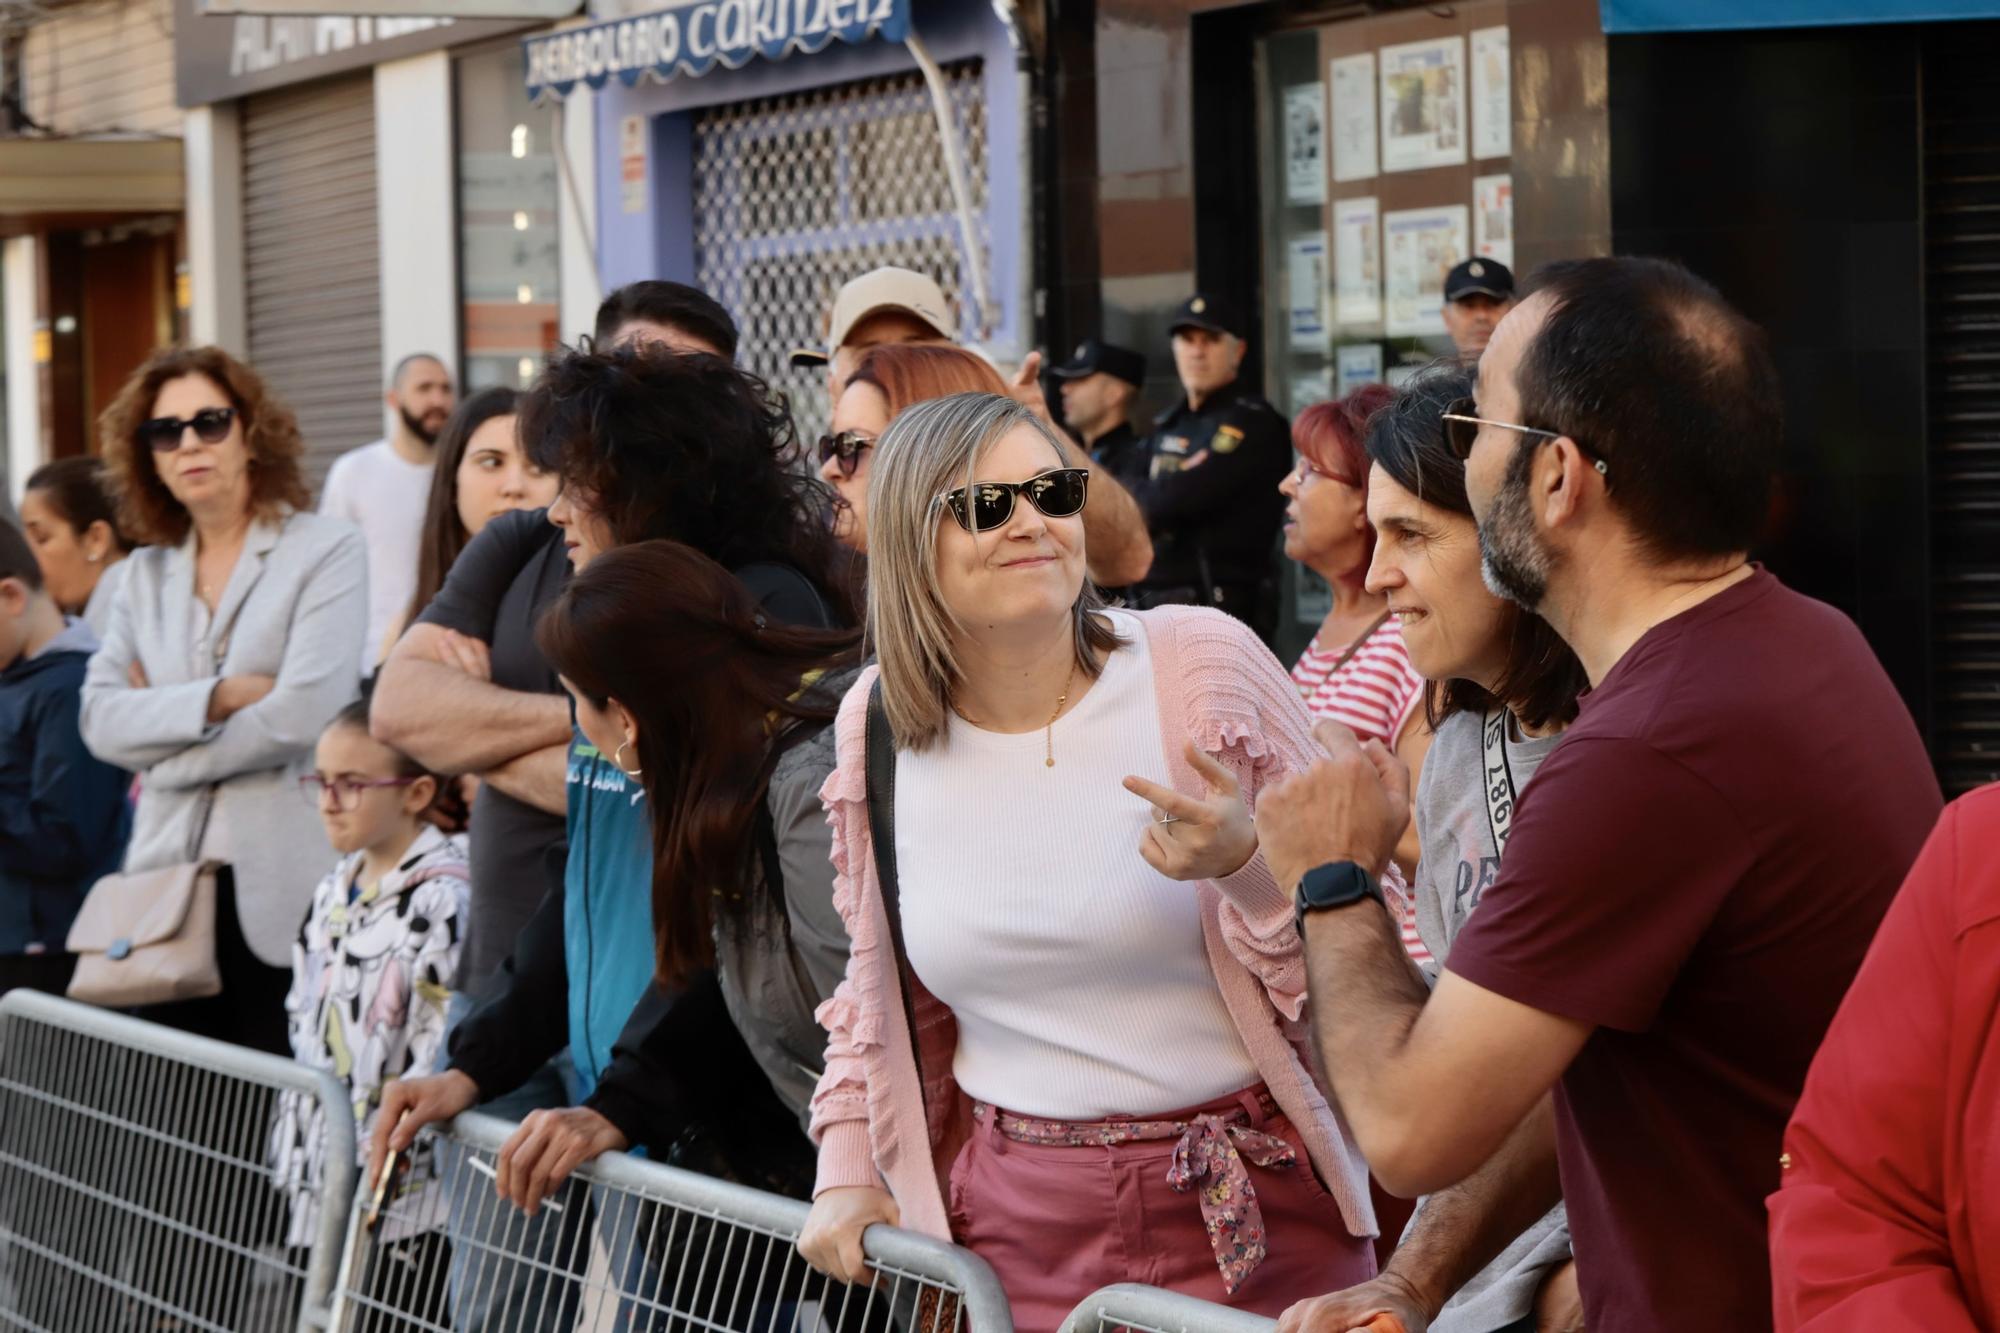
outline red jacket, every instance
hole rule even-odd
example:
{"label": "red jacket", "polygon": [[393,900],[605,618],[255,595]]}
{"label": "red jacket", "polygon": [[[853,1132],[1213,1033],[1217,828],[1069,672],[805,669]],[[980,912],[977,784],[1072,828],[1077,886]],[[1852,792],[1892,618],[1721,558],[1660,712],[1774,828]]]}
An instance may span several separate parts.
{"label": "red jacket", "polygon": [[2000,784],[1974,792],[1948,807],[1889,912],[1816,1057],[1785,1140],[1786,1164],[1780,1189],[1769,1198],[1776,1328],[1781,1332],[1904,1329],[1943,1333],[1992,1328],[2000,1292],[2000,1022]]}

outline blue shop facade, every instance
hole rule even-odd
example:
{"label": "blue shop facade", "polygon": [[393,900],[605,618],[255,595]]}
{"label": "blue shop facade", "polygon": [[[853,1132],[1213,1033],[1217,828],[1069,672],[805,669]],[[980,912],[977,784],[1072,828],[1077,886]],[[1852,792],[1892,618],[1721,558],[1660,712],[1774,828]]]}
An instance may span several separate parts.
{"label": "blue shop facade", "polygon": [[598,277],[605,291],[632,280],[663,277],[693,283],[719,298],[743,332],[739,362],[790,396],[803,438],[816,436],[826,417],[823,371],[790,367],[791,350],[823,346],[825,313],[841,283],[876,266],[895,264],[932,274],[955,304],[961,337],[1009,366],[1030,347],[1028,71],[1010,9],[978,0],[699,0],[529,37],[523,43],[529,96],[544,104],[588,86],[594,96],[594,208]]}

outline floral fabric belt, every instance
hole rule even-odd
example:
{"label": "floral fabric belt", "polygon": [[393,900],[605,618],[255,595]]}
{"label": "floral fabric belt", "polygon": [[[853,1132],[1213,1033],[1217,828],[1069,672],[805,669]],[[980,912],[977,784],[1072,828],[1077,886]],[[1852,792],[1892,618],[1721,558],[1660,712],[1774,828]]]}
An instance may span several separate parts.
{"label": "floral fabric belt", "polygon": [[[1024,1117],[980,1103],[974,1110],[978,1118],[994,1117],[996,1131],[1013,1141],[1037,1146],[1082,1147],[1177,1139],[1166,1180],[1178,1194],[1199,1188],[1201,1214],[1226,1291],[1233,1295],[1269,1252],[1262,1211],[1245,1162],[1267,1169],[1290,1169],[1297,1165],[1297,1152],[1283,1137],[1252,1127],[1247,1109],[1198,1114],[1187,1120],[1068,1122]],[[1266,1115],[1276,1114],[1265,1093]]]}

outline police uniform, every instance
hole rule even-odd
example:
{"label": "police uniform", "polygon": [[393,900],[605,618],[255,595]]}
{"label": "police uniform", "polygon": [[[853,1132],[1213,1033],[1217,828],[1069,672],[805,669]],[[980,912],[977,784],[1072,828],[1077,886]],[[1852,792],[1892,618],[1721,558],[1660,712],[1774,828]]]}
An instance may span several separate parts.
{"label": "police uniform", "polygon": [[[1146,360],[1143,354],[1088,337],[1080,343],[1068,361],[1052,367],[1048,373],[1057,381],[1078,380],[1101,373],[1122,381],[1138,391],[1144,388]],[[1146,477],[1147,468],[1146,444],[1127,421],[1120,421],[1113,429],[1088,445],[1090,458],[1127,488]]]}
{"label": "police uniform", "polygon": [[[1276,604],[1274,550],[1285,502],[1277,489],[1293,465],[1289,423],[1269,402],[1240,379],[1210,394],[1198,411],[1184,399],[1156,419],[1154,432],[1137,455],[1133,476],[1119,475],[1146,515],[1154,546],[1154,560],[1145,581],[1131,590],[1131,599],[1138,607],[1177,603],[1215,605],[1268,634]],[[1211,300],[1196,295],[1177,312],[1173,328],[1199,327],[1231,332]]]}

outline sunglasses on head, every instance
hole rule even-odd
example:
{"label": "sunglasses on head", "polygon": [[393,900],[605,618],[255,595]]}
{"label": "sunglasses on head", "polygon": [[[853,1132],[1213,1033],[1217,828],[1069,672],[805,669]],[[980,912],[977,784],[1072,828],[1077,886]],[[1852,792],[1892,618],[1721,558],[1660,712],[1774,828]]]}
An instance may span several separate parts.
{"label": "sunglasses on head", "polygon": [[186,429],[192,427],[201,443],[218,444],[227,437],[236,414],[234,407],[206,408],[185,419],[170,417],[155,418],[140,424],[137,433],[138,439],[156,452],[172,452],[180,449]]}
{"label": "sunglasses on head", "polygon": [[1070,518],[1081,512],[1087,499],[1088,470],[1080,468],[1060,468],[1044,472],[1019,483],[979,482],[945,492],[940,498],[962,528],[973,533],[999,528],[1013,516],[1017,494],[1024,496],[1042,515],[1053,518]]}
{"label": "sunglasses on head", "polygon": [[874,446],[875,438],[856,431],[823,434],[818,443],[818,459],[822,465],[835,458],[839,459],[837,467],[842,477],[852,477],[857,470],[862,453]]}

